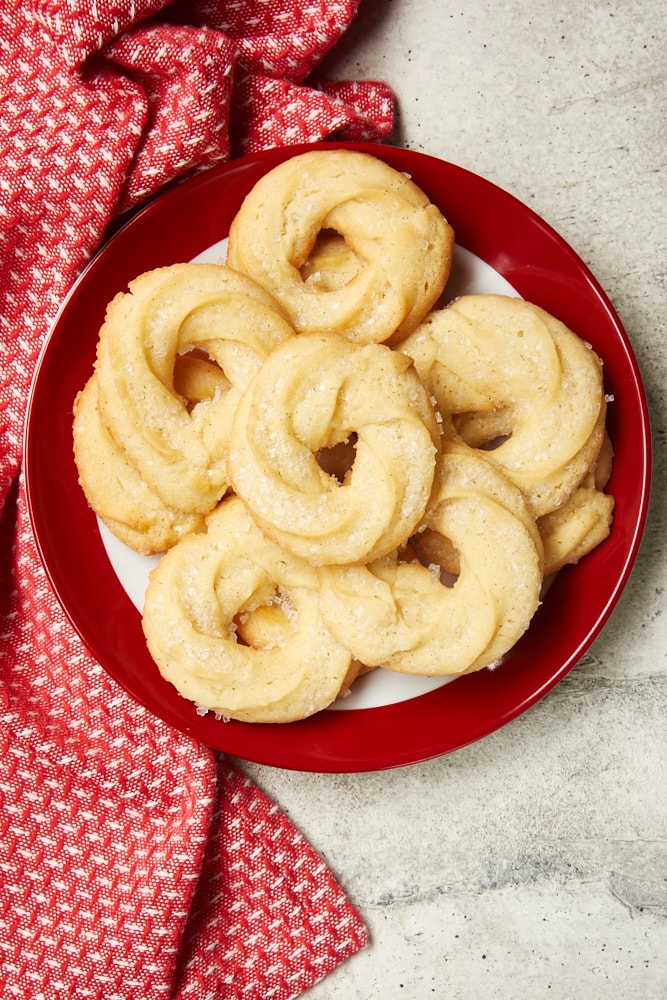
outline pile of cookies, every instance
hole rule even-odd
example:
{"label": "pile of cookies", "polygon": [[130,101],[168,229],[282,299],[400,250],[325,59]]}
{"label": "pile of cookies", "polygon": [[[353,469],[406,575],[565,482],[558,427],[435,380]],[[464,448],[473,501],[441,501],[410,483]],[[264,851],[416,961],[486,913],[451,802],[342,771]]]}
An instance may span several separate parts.
{"label": "pile of cookies", "polygon": [[605,540],[612,525],[613,498],[604,491],[612,467],[601,363],[590,347],[552,316],[524,300],[496,295],[471,295],[441,304],[452,264],[454,233],[440,212],[410,179],[367,153],[333,149],[294,156],[264,176],[249,193],[232,224],[226,264],[178,264],[142,274],[110,303],[100,335],[94,372],[74,404],[74,452],[81,484],[92,509],[125,544],[142,553],[162,553],[149,581],[142,619],[148,648],[162,675],[186,698],[225,717],[254,722],[289,722],[314,714],[348,691],[356,676],[377,667],[422,675],[456,675],[496,664],[524,633],[540,603],[546,578]]}

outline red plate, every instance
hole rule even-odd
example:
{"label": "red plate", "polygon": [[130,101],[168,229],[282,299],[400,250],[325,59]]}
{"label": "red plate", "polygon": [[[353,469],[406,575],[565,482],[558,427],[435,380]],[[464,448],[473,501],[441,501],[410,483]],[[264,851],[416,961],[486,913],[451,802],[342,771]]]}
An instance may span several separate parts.
{"label": "red plate", "polygon": [[326,144],[366,150],[412,176],[454,226],[458,245],[480,258],[513,286],[520,295],[552,312],[592,345],[604,361],[606,391],[612,398],[607,422],[616,452],[609,492],[617,498],[612,536],[575,567],[566,568],[558,576],[525,635],[497,669],[465,676],[425,694],[377,707],[325,711],[306,721],[285,725],[253,725],[202,716],[161,677],[146,650],[138,614],[108,558],[96,521],[79,487],[71,450],[72,401],[91,373],[99,328],[107,302],[139,272],[193,258],[225,237],[241,201],[258,178],[282,160],[313,146],[274,150],[238,160],[171,189],[135,215],[94,257],[62,306],[41,357],[29,404],[25,448],[25,467],[29,507],[42,561],[65,611],[93,655],[131,695],[166,722],[213,747],[247,760],[288,768],[324,772],[346,772],[381,769],[420,761],[458,749],[508,723],[542,697],[572,668],[604,626],[628,578],[638,548],[646,516],[650,476],[650,431],[645,397],[637,364],[624,330],[604,292],[578,256],[546,223],[508,193],[458,166],[403,149],[365,144]]}

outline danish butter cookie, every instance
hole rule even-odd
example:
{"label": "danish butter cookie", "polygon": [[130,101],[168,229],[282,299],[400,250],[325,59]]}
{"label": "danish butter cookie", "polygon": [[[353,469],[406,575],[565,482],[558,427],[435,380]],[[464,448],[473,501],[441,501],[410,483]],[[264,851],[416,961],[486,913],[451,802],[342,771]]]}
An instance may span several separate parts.
{"label": "danish butter cookie", "polygon": [[[422,524],[457,550],[456,578],[450,586],[441,581],[441,566],[399,560],[397,552],[365,566],[320,568],[322,614],[330,628],[365,663],[403,672],[430,675],[451,675],[480,669],[498,660],[522,636],[538,606],[542,579],[542,544],[521,492],[495,467],[469,449],[446,441],[439,459],[433,493]],[[418,550],[420,537],[417,532],[413,544]]]}
{"label": "danish butter cookie", "polygon": [[[249,722],[283,723],[303,718],[321,710],[335,700],[347,679],[351,665],[350,652],[326,628],[319,613],[317,572],[310,566],[271,543],[255,526],[238,497],[229,496],[207,518],[207,531],[186,536],[163,556],[150,575],[143,612],[143,627],[150,653],[162,674],[184,697],[223,716]],[[280,622],[271,626],[272,640],[267,642],[265,625],[260,626],[260,640],[257,647],[239,641],[238,623],[263,607],[272,607]]]}
{"label": "danish butter cookie", "polygon": [[596,459],[604,439],[606,410],[601,363],[595,352],[561,322],[533,304],[507,295],[468,295],[433,313],[399,347],[413,359],[420,375],[436,399],[443,415],[446,434],[484,452],[522,489],[536,518],[560,506],[578,485]]}
{"label": "danish butter cookie", "polygon": [[[408,177],[370,154],[344,150],[313,150],[284,161],[259,180],[244,201],[230,228],[227,263],[257,280],[283,304],[297,332],[337,332],[356,342],[383,342],[391,338],[400,339],[413,330],[438,299],[450,273],[455,234],[438,209]],[[317,245],[323,235],[326,249]]]}
{"label": "danish butter cookie", "polygon": [[[233,422],[229,458],[229,472],[234,491],[243,499],[256,523],[277,543],[314,564],[349,563],[380,557],[405,540],[423,515],[430,493],[440,435],[430,400],[408,357],[379,344],[356,345],[335,334],[303,334],[281,344],[261,367],[240,400]],[[348,441],[355,436],[353,464],[343,478],[327,472],[318,461],[319,453]]]}
{"label": "danish butter cookie", "polygon": [[[77,403],[79,418],[75,420],[75,454],[82,484],[92,507],[115,529],[114,522],[120,523],[123,540],[142,551],[160,551],[200,516],[211,510],[229,488],[226,466],[231,420],[241,393],[276,344],[295,335],[276,301],[251,279],[215,264],[179,264],[143,273],[110,303],[99,339],[93,389]],[[95,435],[95,446],[85,446],[87,434]],[[99,462],[90,456],[99,448]]]}

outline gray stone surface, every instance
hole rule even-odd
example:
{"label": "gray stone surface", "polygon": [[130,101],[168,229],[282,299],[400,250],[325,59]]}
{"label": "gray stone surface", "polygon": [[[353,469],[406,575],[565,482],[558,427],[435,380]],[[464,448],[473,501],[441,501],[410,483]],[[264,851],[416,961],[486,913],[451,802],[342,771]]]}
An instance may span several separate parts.
{"label": "gray stone surface", "polygon": [[362,0],[358,19],[328,59],[327,73],[342,79],[381,78],[393,87],[400,107],[396,143],[459,163],[510,191],[549,222],[585,260],[609,295],[629,335],[642,370],[652,418],[655,463],[652,502],[642,547],[627,588],[602,634],[565,680],[527,713],[482,741],[441,759],[392,771],[351,775],[302,774],[250,764],[240,765],[288,814],[330,866],[368,924],[372,943],[308,993],[312,1000],[475,1000],[485,998],[656,1000],[667,996],[667,812],[665,796],[667,692],[665,386],[667,381],[665,313],[665,70],[667,63],[664,8],[654,0],[615,3],[559,0],[506,4],[469,0],[456,6],[436,0]]}

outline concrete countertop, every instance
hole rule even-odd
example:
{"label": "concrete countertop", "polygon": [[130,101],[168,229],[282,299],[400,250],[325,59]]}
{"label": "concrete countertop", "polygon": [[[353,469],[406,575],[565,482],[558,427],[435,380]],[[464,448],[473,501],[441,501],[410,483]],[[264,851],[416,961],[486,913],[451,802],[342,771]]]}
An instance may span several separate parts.
{"label": "concrete countertop", "polygon": [[654,458],[652,503],[641,549],[623,596],[601,635],[568,676],[532,709],[486,739],[439,759],[394,770],[346,775],[299,773],[246,763],[239,765],[279,804],[327,862],[368,925],[371,944],[310,991],[311,1000],[475,1000],[487,998],[655,1000],[667,996],[667,812],[665,795],[667,692],[665,389],[667,381],[665,311],[665,69],[667,65],[664,8],[655,0],[628,0],[624,3],[533,0],[530,4],[501,4],[475,0],[455,5],[436,0],[363,0],[357,20],[329,57],[326,72],[340,79],[382,79],[393,88],[399,105],[395,143],[446,159],[486,177],[531,207],[563,236],[595,274],[619,313],[642,371],[652,419]]}

